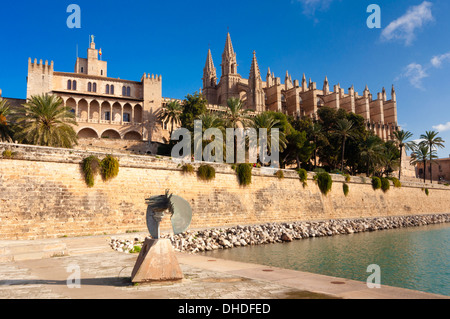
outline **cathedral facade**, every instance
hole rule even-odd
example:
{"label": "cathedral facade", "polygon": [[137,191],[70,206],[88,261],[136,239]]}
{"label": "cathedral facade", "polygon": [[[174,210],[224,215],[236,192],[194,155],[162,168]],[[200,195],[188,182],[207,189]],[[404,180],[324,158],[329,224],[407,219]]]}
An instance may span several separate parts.
{"label": "cathedral facade", "polygon": [[255,112],[274,111],[282,112],[288,115],[317,117],[317,112],[320,107],[327,106],[337,109],[342,109],[360,115],[366,120],[367,128],[385,140],[390,139],[393,132],[398,129],[396,93],[392,86],[391,99],[387,100],[387,94],[385,89],[374,98],[367,86],[361,96],[355,91],[353,86],[346,91],[337,84],[331,89],[327,78],[325,78],[322,89],[317,88],[317,82],[307,81],[304,74],[301,83],[297,80],[293,80],[287,71],[283,84],[280,78],[275,76],[269,68],[264,82],[262,78],[255,52],[254,52],[248,79],[244,79],[238,74],[236,54],[233,47],[230,34],[228,32],[225,44],[225,48],[222,55],[221,76],[219,80],[210,49],[208,51],[207,58],[203,73],[203,93],[212,109],[214,105],[225,106],[229,98],[241,98],[246,108],[254,110]]}

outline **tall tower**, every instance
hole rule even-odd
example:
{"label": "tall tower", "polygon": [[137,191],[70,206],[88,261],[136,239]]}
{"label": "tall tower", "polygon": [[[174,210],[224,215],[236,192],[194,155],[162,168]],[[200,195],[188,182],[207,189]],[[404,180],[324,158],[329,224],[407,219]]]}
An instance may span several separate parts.
{"label": "tall tower", "polygon": [[225,47],[224,51],[222,55],[222,76],[233,75],[237,75],[237,65],[236,54],[234,51],[232,44],[230,33],[228,33],[227,36]]}
{"label": "tall tower", "polygon": [[253,51],[253,58],[249,78],[248,80],[249,90],[247,98],[247,107],[257,111],[261,112],[265,110],[265,95],[264,91],[260,72],[256,57],[255,51]]}
{"label": "tall tower", "polygon": [[238,87],[241,77],[237,72],[237,62],[236,57],[231,40],[230,34],[228,32],[223,54],[222,55],[222,73],[218,89],[218,94],[217,103],[221,105],[226,105],[228,98],[239,98],[240,96]]}
{"label": "tall tower", "polygon": [[216,69],[214,65],[210,49],[209,48],[205,65],[203,72],[203,87],[202,92],[204,96],[210,104],[217,104],[217,90],[216,92],[217,80]]}

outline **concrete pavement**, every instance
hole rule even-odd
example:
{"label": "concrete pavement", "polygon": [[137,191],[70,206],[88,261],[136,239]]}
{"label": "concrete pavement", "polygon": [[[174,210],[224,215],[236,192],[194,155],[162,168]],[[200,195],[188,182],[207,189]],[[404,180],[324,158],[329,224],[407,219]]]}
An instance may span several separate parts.
{"label": "concrete pavement", "polygon": [[[51,240],[0,242],[0,299],[55,299],[202,299],[273,299],[332,298],[365,299],[431,299],[447,297],[399,288],[383,286],[379,289],[368,289],[365,283],[344,279],[254,264],[208,258],[204,256],[176,253],[185,278],[181,282],[132,285],[130,278],[137,256],[113,251],[109,246],[110,235],[92,237],[51,239]],[[69,288],[66,282],[73,283],[72,277],[78,268],[80,270],[81,280],[81,288]]]}

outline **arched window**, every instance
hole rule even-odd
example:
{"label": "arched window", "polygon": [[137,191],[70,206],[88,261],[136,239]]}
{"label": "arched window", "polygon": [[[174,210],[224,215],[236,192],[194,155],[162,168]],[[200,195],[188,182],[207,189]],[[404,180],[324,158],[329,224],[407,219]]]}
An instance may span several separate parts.
{"label": "arched window", "polygon": [[93,92],[97,92],[97,84],[95,83],[93,83]]}
{"label": "arched window", "polygon": [[122,89],[122,95],[125,96],[126,96],[126,89],[125,85]]}
{"label": "arched window", "polygon": [[111,85],[110,88],[110,94],[114,95],[114,85]]}
{"label": "arched window", "polygon": [[72,81],[70,80],[68,80],[67,85],[67,90],[72,90]]}
{"label": "arched window", "polygon": [[106,94],[110,94],[110,87],[108,83],[106,86],[106,91],[105,92]]}
{"label": "arched window", "polygon": [[92,84],[90,81],[88,84],[88,92],[92,92]]}
{"label": "arched window", "polygon": [[77,90],[77,81],[74,80],[72,83],[72,88],[73,90]]}
{"label": "arched window", "polygon": [[127,91],[126,94],[127,92],[126,96],[129,96],[127,97],[131,96],[131,88],[129,87],[127,87]]}

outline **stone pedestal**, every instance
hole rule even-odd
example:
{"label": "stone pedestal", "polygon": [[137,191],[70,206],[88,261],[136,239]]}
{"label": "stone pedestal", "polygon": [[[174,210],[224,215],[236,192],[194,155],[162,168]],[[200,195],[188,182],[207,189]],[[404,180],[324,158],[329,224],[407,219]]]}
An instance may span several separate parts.
{"label": "stone pedestal", "polygon": [[131,279],[133,283],[155,282],[166,281],[175,281],[183,279],[183,274],[176,257],[170,240],[166,239],[154,239],[146,238],[132,273]]}

